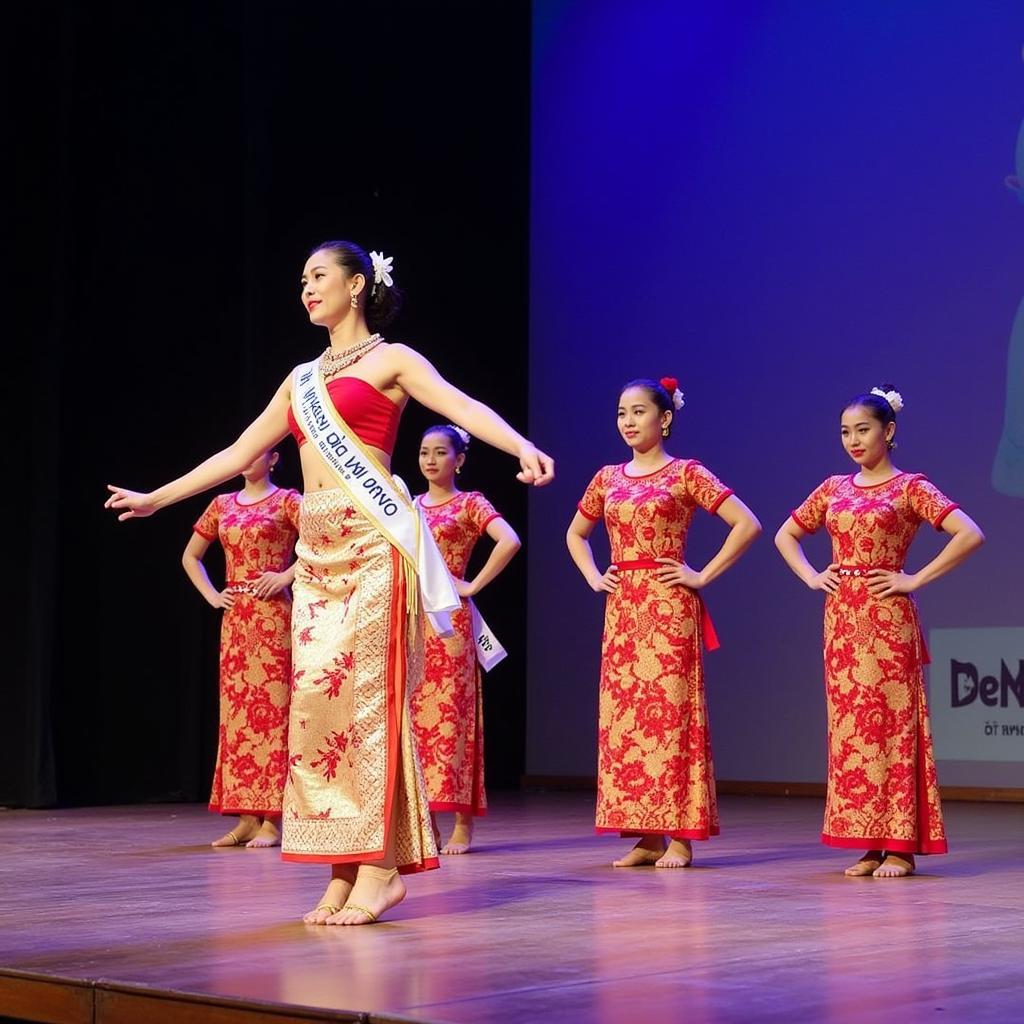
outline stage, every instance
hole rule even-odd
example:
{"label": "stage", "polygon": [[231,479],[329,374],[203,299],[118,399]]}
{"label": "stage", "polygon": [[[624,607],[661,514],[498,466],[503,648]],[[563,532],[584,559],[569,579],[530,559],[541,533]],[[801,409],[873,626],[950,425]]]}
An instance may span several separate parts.
{"label": "stage", "polygon": [[441,870],[408,879],[409,897],[382,923],[364,928],[312,927],[298,921],[317,901],[326,879],[324,867],[281,863],[277,850],[210,849],[221,823],[199,806],[158,806],[0,813],[0,1016],[58,1022],[333,1020],[448,1022],[793,1021],[999,1021],[1019,1019],[1024,978],[1020,941],[1024,896],[1024,805],[947,803],[951,856],[919,859],[919,875],[907,880],[846,879],[840,871],[853,857],[817,843],[822,803],[814,798],[722,798],[722,837],[696,846],[695,866],[681,871],[611,868],[626,842],[592,833],[592,794],[498,795],[478,830],[476,852],[444,861]]}

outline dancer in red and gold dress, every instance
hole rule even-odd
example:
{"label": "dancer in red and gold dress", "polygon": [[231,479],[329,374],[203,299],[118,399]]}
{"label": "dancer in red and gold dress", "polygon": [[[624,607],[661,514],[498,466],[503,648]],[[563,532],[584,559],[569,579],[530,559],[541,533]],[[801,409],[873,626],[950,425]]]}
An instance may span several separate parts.
{"label": "dancer in red and gold dress", "polygon": [[[328,329],[330,346],[315,363],[297,368],[304,378],[290,372],[259,417],[233,443],[176,480],[145,494],[108,483],[107,507],[117,510],[119,520],[143,517],[228,480],[293,431],[299,441],[304,484],[297,546],[292,625],[292,682],[282,836],[283,858],[325,864],[331,876],[320,902],[303,919],[310,924],[361,925],[371,923],[403,899],[407,891],[400,875],[438,866],[421,768],[414,749],[408,702],[423,666],[420,622],[426,590],[439,609],[452,593],[447,575],[436,590],[362,497],[359,482],[388,476],[400,415],[411,397],[447,419],[462,423],[477,437],[518,458],[520,482],[541,487],[554,478],[554,462],[489,408],[454,387],[421,355],[406,345],[385,342],[376,331],[390,323],[399,306],[390,258],[345,241],[329,241],[312,251],[302,272],[300,297],[310,322]],[[310,444],[294,413],[304,416],[312,392],[319,394],[313,426],[340,416],[358,453],[349,452],[349,464],[359,468],[345,478],[314,439]],[[429,546],[420,549],[424,567],[434,564]]]}
{"label": "dancer in red and gold dress", "polygon": [[[291,667],[290,641],[291,597],[288,588],[293,580],[301,498],[297,491],[276,487],[269,478],[278,452],[265,452],[241,473],[245,481],[242,491],[215,497],[198,521],[181,560],[190,580],[213,608],[223,609],[220,654],[220,710],[217,758],[209,806],[216,813],[241,816],[238,825],[211,845],[220,847],[244,844],[252,848],[277,846],[287,761],[287,730]],[[226,586],[219,592],[211,583],[202,560],[212,541],[219,540],[225,555]]]}
{"label": "dancer in red and gold dress", "polygon": [[[697,460],[671,457],[662,447],[682,398],[675,379],[658,381],[642,379],[626,385],[618,401],[618,428],[633,457],[627,464],[606,466],[595,475],[568,530],[567,543],[575,563],[594,591],[607,593],[600,682],[597,830],[639,838],[638,844],[614,866],[686,867],[692,860],[691,840],[718,835],[719,828],[701,646],[716,646],[699,591],[733,564],[757,537],[761,526],[748,507]],[[692,518],[697,506],[723,519],[731,528],[719,552],[698,572],[685,563],[685,547]],[[612,564],[603,574],[597,567],[587,538],[602,517],[610,537]]]}
{"label": "dancer in red and gold dress", "polygon": [[[473,816],[486,815],[482,686],[469,600],[501,573],[520,547],[519,537],[481,492],[460,492],[454,483],[465,462],[470,435],[452,425],[430,427],[423,435],[419,456],[420,470],[430,485],[427,493],[417,498],[462,600],[462,606],[450,616],[454,633],[442,637],[426,626],[424,676],[411,701],[417,747],[425,778],[433,826],[438,812],[456,812],[452,835],[440,851],[445,854],[464,854],[471,848]],[[487,560],[472,580],[464,579],[475,544],[484,533],[495,543]]]}
{"label": "dancer in red and gold dress", "polygon": [[[791,568],[811,589],[825,591],[824,654],[828,724],[828,784],[822,842],[832,846],[868,850],[845,874],[853,876],[900,877],[914,873],[914,854],[939,854],[947,851],[923,676],[927,655],[913,592],[958,565],[985,540],[977,525],[922,475],[898,471],[890,459],[902,397],[890,384],[854,398],[841,413],[842,444],[858,468],[855,474],[828,477],[779,529],[775,544]],[[903,572],[909,546],[922,522],[952,535],[940,554],[916,573]],[[824,526],[832,539],[832,564],[817,573],[803,553],[800,540]]]}

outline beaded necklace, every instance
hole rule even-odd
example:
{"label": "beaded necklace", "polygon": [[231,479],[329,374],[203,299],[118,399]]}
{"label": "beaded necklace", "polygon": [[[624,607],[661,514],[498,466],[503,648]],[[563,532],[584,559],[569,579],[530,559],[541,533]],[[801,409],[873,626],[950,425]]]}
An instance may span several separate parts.
{"label": "beaded necklace", "polygon": [[326,381],[338,375],[345,369],[359,361],[364,355],[383,342],[383,337],[377,332],[348,349],[339,352],[328,346],[321,357],[320,361],[324,380]]}

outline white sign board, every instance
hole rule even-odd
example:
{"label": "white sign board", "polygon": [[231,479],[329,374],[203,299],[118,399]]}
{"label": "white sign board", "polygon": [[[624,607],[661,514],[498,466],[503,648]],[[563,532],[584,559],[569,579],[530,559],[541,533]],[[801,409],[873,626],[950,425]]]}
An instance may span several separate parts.
{"label": "white sign board", "polygon": [[1003,628],[937,629],[930,631],[929,644],[932,662],[930,668],[930,702],[936,758],[942,760],[1022,762],[1020,785],[1024,785],[1024,627]]}

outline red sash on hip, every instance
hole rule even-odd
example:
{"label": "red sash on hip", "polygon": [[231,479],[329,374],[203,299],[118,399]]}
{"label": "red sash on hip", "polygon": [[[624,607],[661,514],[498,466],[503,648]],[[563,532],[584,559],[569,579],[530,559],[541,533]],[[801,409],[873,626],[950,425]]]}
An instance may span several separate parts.
{"label": "red sash on hip", "polygon": [[[718,649],[721,645],[712,620],[705,603],[700,593],[696,591],[691,591],[696,597],[700,606],[702,636],[705,648],[710,651]],[[615,568],[620,571],[648,570],[665,568],[666,564],[650,558],[644,559],[618,561],[613,563]]]}

